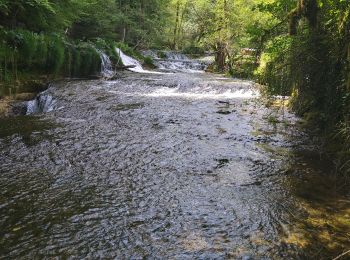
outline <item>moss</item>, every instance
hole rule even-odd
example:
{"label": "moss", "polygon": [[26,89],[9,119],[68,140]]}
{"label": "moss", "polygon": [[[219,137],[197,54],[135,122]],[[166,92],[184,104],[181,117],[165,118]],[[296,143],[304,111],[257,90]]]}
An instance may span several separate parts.
{"label": "moss", "polygon": [[153,61],[152,57],[147,56],[143,58],[143,64],[145,67],[153,69],[157,67],[155,65],[154,63],[154,59]]}

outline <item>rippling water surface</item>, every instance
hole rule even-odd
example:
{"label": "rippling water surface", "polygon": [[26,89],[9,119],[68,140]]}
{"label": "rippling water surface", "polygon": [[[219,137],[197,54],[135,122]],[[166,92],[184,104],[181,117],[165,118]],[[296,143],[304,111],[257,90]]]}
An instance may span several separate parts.
{"label": "rippling water surface", "polygon": [[205,74],[189,74],[149,75],[125,73],[121,79],[114,81],[63,81],[55,84],[48,91],[55,101],[55,110],[41,115],[14,118],[0,121],[0,259],[68,257],[68,258],[167,259],[281,259],[292,258],[329,259],[350,248],[350,194],[340,193],[335,181],[327,177],[329,166],[316,152],[309,137],[297,129],[295,117],[287,113],[283,115],[265,107],[258,99],[254,83],[223,78],[217,75]]}

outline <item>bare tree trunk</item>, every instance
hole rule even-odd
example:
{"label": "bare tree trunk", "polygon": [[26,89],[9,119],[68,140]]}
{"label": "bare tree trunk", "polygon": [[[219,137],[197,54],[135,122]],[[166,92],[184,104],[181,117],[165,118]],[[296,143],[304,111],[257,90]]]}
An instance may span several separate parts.
{"label": "bare tree trunk", "polygon": [[123,29],[123,33],[122,42],[124,43],[125,42],[126,34],[126,25],[124,25]]}
{"label": "bare tree trunk", "polygon": [[176,49],[177,43],[177,35],[179,24],[179,18],[180,4],[180,0],[177,1],[176,12],[176,18],[174,30],[173,47],[173,49]]}
{"label": "bare tree trunk", "polygon": [[183,42],[184,31],[183,26],[184,16],[187,10],[188,6],[188,2],[186,1],[182,9],[181,15],[181,19],[179,24],[178,35],[179,38],[181,42],[182,44]]}

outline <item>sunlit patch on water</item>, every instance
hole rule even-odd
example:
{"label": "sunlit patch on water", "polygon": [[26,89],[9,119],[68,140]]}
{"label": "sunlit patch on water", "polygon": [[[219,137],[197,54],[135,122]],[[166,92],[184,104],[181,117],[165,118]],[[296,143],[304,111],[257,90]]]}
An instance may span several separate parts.
{"label": "sunlit patch on water", "polygon": [[285,242],[305,251],[312,252],[315,258],[320,259],[332,259],[350,247],[350,197],[345,197],[342,195],[343,191],[342,183],[331,175],[319,176],[321,170],[326,165],[325,161],[318,161],[318,167],[312,167],[312,163],[317,163],[317,160],[308,158],[303,160],[298,164],[294,165],[289,168],[289,172],[294,174],[284,183],[289,186],[288,188],[293,190],[298,200],[298,205],[303,215],[298,214],[294,216],[293,224],[284,236]]}
{"label": "sunlit patch on water", "polygon": [[335,200],[333,205],[328,205],[332,207],[332,210],[326,209],[327,205],[322,204],[317,205],[313,205],[310,203],[304,202],[300,205],[306,213],[305,219],[296,220],[297,223],[294,226],[286,236],[285,241],[287,243],[295,245],[298,247],[305,249],[314,250],[316,253],[318,247],[320,251],[320,255],[324,254],[324,251],[332,252],[333,250],[335,256],[337,252],[341,252],[342,245],[348,244],[350,247],[350,208],[348,208],[349,201],[337,201]]}

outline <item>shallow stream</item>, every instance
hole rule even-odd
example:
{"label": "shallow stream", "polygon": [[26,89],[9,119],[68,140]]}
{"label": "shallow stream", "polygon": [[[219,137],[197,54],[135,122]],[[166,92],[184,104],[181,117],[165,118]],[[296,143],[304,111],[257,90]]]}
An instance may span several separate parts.
{"label": "shallow stream", "polygon": [[46,93],[52,97],[54,106],[48,113],[0,120],[0,259],[30,259],[59,257],[73,259],[89,258],[143,259],[330,259],[350,249],[350,194],[339,185],[340,181],[330,177],[331,166],[317,151],[317,147],[311,138],[299,129],[297,118],[287,112],[283,114],[265,106],[257,97],[258,92],[252,82],[229,79],[219,75],[205,74],[136,74],[125,72],[120,79],[112,81],[61,81],[51,86]]}

